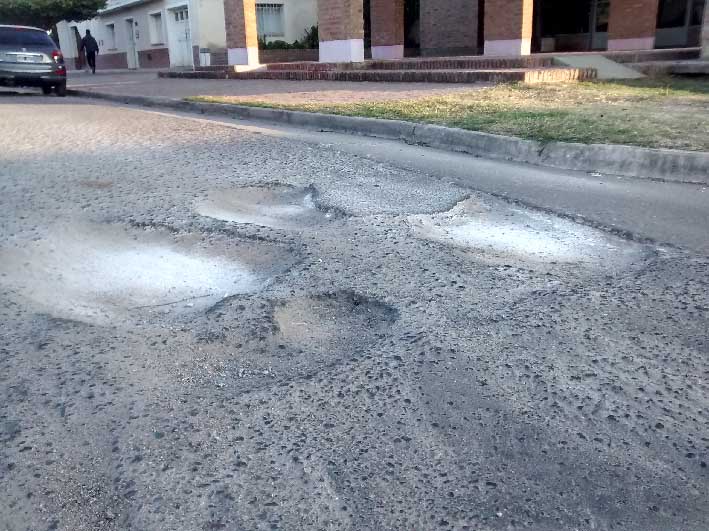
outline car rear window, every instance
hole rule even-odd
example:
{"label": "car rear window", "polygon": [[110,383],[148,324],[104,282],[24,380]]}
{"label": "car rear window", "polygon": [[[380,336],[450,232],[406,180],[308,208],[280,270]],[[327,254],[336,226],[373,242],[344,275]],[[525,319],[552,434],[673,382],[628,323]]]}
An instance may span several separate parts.
{"label": "car rear window", "polygon": [[40,46],[55,46],[48,34],[42,31],[22,28],[0,27],[0,45]]}

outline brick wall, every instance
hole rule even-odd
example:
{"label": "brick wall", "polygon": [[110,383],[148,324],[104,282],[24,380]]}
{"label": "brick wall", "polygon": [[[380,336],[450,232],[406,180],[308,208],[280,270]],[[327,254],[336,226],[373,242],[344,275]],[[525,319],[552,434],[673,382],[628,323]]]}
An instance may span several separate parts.
{"label": "brick wall", "polygon": [[127,54],[123,51],[122,53],[100,54],[96,55],[96,63],[97,69],[128,69],[127,58]]}
{"label": "brick wall", "polygon": [[259,55],[260,63],[268,64],[269,63],[282,63],[308,61],[318,61],[319,55],[319,49],[293,49],[291,50],[259,50]]}
{"label": "brick wall", "polygon": [[608,40],[623,39],[654,38],[656,29],[658,8],[659,0],[612,0],[610,4],[609,31]]}
{"label": "brick wall", "polygon": [[371,42],[372,46],[381,46],[404,45],[404,0],[370,0],[371,38]]}
{"label": "brick wall", "polygon": [[318,13],[319,35],[321,41],[331,41],[357,39],[364,39],[363,16],[363,0],[318,0]]}
{"label": "brick wall", "polygon": [[255,0],[224,0],[224,8],[225,24],[227,48],[254,48],[258,46],[257,37]]}
{"label": "brick wall", "polygon": [[157,48],[155,49],[138,51],[139,61],[140,68],[168,68],[170,65],[169,52],[167,48]]}
{"label": "brick wall", "polygon": [[441,55],[461,53],[478,53],[478,0],[420,0],[420,43],[422,55]]}
{"label": "brick wall", "polygon": [[[533,0],[486,0],[485,5],[484,37],[486,41],[511,40],[526,40],[531,39],[533,26]],[[612,0],[612,4],[619,0]]]}

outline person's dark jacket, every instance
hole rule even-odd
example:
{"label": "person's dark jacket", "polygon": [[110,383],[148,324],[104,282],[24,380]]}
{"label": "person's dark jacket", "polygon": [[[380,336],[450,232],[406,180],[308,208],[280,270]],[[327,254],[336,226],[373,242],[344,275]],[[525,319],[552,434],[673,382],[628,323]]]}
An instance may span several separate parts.
{"label": "person's dark jacket", "polygon": [[99,49],[97,42],[93,36],[87,35],[82,38],[81,42],[81,46],[80,50],[86,50],[86,52],[91,52],[98,53]]}

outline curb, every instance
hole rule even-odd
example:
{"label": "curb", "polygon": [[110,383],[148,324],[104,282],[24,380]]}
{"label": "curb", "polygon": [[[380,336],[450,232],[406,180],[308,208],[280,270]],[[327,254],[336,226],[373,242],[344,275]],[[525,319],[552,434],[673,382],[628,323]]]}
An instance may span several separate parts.
{"label": "curb", "polygon": [[448,127],[391,120],[344,116],[227,104],[195,102],[158,97],[117,95],[71,89],[67,93],[71,95],[122,103],[234,118],[264,121],[337,132],[390,139],[492,159],[510,161],[575,171],[596,172],[621,176],[697,184],[709,184],[709,153],[615,145],[554,142],[547,143]]}

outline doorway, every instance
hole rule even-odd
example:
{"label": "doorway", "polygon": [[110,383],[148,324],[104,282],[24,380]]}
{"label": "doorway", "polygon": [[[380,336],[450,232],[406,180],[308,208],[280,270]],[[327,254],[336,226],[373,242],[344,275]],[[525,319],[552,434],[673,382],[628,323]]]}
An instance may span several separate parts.
{"label": "doorway", "polygon": [[185,5],[173,8],[168,11],[168,43],[170,59],[170,66],[178,68],[192,68],[194,65],[189,16],[189,11],[188,6]]}
{"label": "doorway", "polygon": [[696,46],[700,45],[705,0],[660,0],[657,25],[655,47],[662,48]]}
{"label": "doorway", "polygon": [[139,60],[137,51],[135,29],[135,22],[133,18],[129,18],[125,20],[126,36],[126,43],[127,65],[129,69],[139,69]]}
{"label": "doorway", "polygon": [[565,0],[534,0],[534,19],[533,52],[562,52],[602,50],[607,49],[608,33],[608,25],[611,0],[579,0],[572,2]]}

